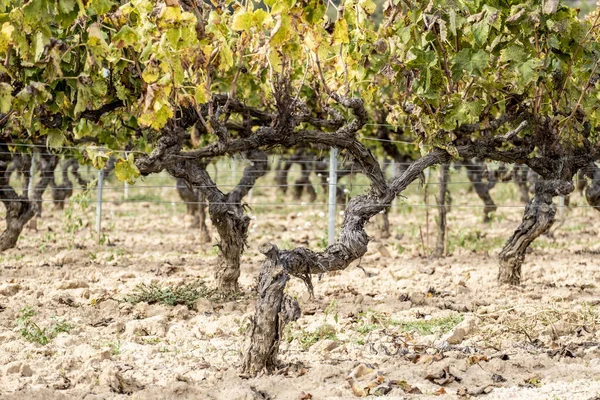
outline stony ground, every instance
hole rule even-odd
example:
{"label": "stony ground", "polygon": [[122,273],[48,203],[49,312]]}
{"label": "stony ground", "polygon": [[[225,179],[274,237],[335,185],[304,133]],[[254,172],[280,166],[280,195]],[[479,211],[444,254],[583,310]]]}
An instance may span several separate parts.
{"label": "stony ground", "polygon": [[[488,399],[593,399],[600,395],[600,294],[599,243],[600,213],[590,208],[574,207],[564,213],[560,226],[536,242],[523,267],[524,282],[520,287],[499,286],[495,280],[497,269],[495,256],[520,219],[522,209],[511,183],[495,189],[494,197],[503,205],[491,224],[482,224],[478,199],[463,185],[452,186],[454,205],[449,216],[448,257],[434,261],[427,257],[434,242],[434,209],[422,208],[423,193],[414,189],[392,212],[392,238],[381,239],[377,220],[368,227],[374,239],[365,258],[341,273],[315,279],[315,298],[310,298],[301,281],[291,281],[288,291],[299,300],[304,315],[288,328],[280,351],[281,369],[274,375],[248,379],[238,373],[253,304],[253,290],[261,259],[255,248],[268,239],[283,248],[306,244],[317,250],[325,242],[325,206],[301,204],[264,190],[255,190],[251,203],[276,203],[280,205],[252,205],[253,223],[241,279],[244,295],[228,300],[201,298],[176,306],[132,302],[142,287],[181,290],[212,288],[217,249],[199,242],[197,230],[187,228],[183,205],[164,201],[177,199],[174,191],[167,188],[131,189],[131,199],[151,202],[104,204],[103,237],[92,234],[94,211],[72,201],[65,211],[53,210],[48,202],[36,230],[27,229],[17,248],[0,255],[0,398],[5,399],[291,399],[337,399],[368,395],[392,398],[465,398],[483,396]],[[123,193],[107,190],[106,199],[117,200]],[[585,205],[580,195],[573,195],[572,204]],[[169,182],[162,177],[157,186]]]}

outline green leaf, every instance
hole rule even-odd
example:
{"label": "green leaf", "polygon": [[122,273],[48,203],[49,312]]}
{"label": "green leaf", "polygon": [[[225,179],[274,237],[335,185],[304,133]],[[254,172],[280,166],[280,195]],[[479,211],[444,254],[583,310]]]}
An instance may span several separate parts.
{"label": "green leaf", "polygon": [[127,25],[124,25],[119,31],[112,39],[112,43],[114,43],[117,48],[121,48],[125,47],[130,46],[134,47],[135,49],[139,49],[142,43],[139,36],[137,32]]}
{"label": "green leaf", "polygon": [[75,0],[59,0],[58,3],[58,8],[61,13],[67,14],[72,12],[75,8]]}
{"label": "green leaf", "polygon": [[518,78],[521,85],[525,86],[537,80],[539,75],[537,70],[540,65],[540,61],[536,59],[531,59],[515,68],[518,72]]}
{"label": "green leaf", "polygon": [[308,6],[304,9],[304,17],[306,21],[310,24],[315,24],[319,23],[325,14],[326,10],[325,3],[321,0],[315,0],[310,2]]}
{"label": "green leaf", "polygon": [[89,89],[83,84],[78,82],[77,85],[77,99],[76,104],[74,110],[74,114],[77,118],[83,111],[87,110],[87,105],[90,99]]}
{"label": "green leaf", "polygon": [[500,61],[503,62],[513,61],[516,62],[526,62],[527,58],[526,52],[522,46],[515,45],[511,45],[501,51]]}
{"label": "green leaf", "polygon": [[0,83],[0,113],[7,113],[10,111],[13,97],[12,94],[12,90],[13,90],[12,86],[6,83]]}
{"label": "green leaf", "polygon": [[95,13],[99,15],[105,14],[116,4],[112,1],[108,0],[91,0],[89,3],[89,7],[94,10]]}
{"label": "green leaf", "polygon": [[472,51],[474,50],[466,48],[457,53],[452,61],[453,65],[453,74],[455,79],[459,79],[464,69],[469,75],[483,76],[483,70],[489,65],[490,55],[484,50]]}
{"label": "green leaf", "polygon": [[104,168],[105,164],[109,157],[103,150],[96,147],[89,146],[85,149],[88,157],[92,162],[92,164],[95,168],[100,169]]}
{"label": "green leaf", "polygon": [[60,148],[65,143],[66,139],[62,131],[54,128],[55,129],[49,129],[47,132],[47,138],[46,143],[47,147],[54,149]]}
{"label": "green leaf", "polygon": [[199,104],[203,104],[207,103],[210,99],[210,92],[207,90],[206,85],[203,81],[202,83],[196,86],[195,91],[195,98],[197,103]]}
{"label": "green leaf", "polygon": [[486,42],[489,36],[490,26],[487,20],[484,20],[480,22],[473,25],[472,30],[473,35],[475,42],[478,46],[483,46]]}
{"label": "green leaf", "polygon": [[78,123],[75,127],[73,133],[74,131],[74,138],[76,139],[80,139],[83,137],[92,137],[96,136],[94,131],[94,127],[93,123],[83,118]]}
{"label": "green leaf", "polygon": [[45,44],[49,43],[49,39],[45,37],[43,33],[39,32],[34,36],[33,40],[34,46],[34,61],[37,62],[41,59],[42,53],[43,55]]}
{"label": "green leaf", "polygon": [[125,160],[118,160],[115,166],[115,175],[119,181],[125,181],[130,184],[134,184],[136,179],[140,176],[140,170],[136,167],[133,155],[131,152]]}

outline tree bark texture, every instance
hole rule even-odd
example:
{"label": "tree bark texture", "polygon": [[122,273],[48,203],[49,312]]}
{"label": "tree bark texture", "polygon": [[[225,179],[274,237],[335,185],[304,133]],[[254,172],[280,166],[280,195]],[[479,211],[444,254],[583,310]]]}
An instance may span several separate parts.
{"label": "tree bark texture", "polygon": [[[244,360],[244,372],[253,375],[265,370],[271,370],[275,362],[274,357],[278,353],[281,324],[293,319],[289,315],[296,316],[295,306],[285,300],[284,290],[288,275],[299,277],[306,283],[310,291],[312,291],[311,275],[345,269],[354,261],[362,257],[367,251],[369,237],[364,229],[366,223],[373,217],[389,207],[393,199],[422,174],[427,167],[438,163],[451,161],[449,154],[442,150],[436,150],[414,162],[403,174],[392,181],[384,193],[376,194],[372,191],[366,194],[356,196],[349,201],[344,215],[344,219],[337,242],[320,252],[315,252],[307,248],[302,247],[291,250],[279,250],[275,245],[268,243],[261,245],[261,252],[267,256],[262,268],[256,307],[256,314],[250,334],[250,342]],[[279,317],[283,313],[284,317]]]}
{"label": "tree bark texture", "polygon": [[203,192],[209,203],[209,213],[213,226],[217,229],[220,239],[217,245],[220,249],[216,277],[218,288],[224,294],[239,292],[238,280],[240,273],[241,256],[246,246],[250,217],[245,213],[242,200],[254,185],[256,180],[268,172],[268,159],[264,152],[257,150],[253,150],[246,153],[246,157],[253,161],[244,170],[242,178],[233,190],[226,194],[220,191],[207,173],[205,164],[189,161],[185,161],[169,166],[168,170],[174,177],[183,179]]}
{"label": "tree bark texture", "polygon": [[444,164],[440,166],[439,175],[439,183],[438,194],[436,197],[436,202],[438,207],[437,230],[437,235],[436,246],[431,257],[438,258],[445,256],[445,250],[447,223],[447,201],[449,173],[449,164]]}
{"label": "tree bark texture", "polygon": [[249,336],[249,343],[243,359],[243,372],[250,375],[255,375],[264,371],[271,372],[277,365],[277,357],[279,349],[279,345],[285,327],[289,322],[297,320],[301,313],[298,304],[295,300],[284,293],[286,283],[289,279],[289,275],[278,259],[279,252],[276,246],[269,244],[264,244],[259,249],[266,257],[262,265],[259,277],[258,290],[258,298]]}
{"label": "tree bark texture", "polygon": [[590,162],[588,166],[585,169],[585,175],[591,179],[590,183],[587,184],[585,188],[585,197],[589,205],[593,207],[595,210],[600,211],[600,169],[594,162]]}
{"label": "tree bark texture", "polygon": [[536,184],[535,195],[526,206],[521,224],[505,244],[499,254],[499,270],[498,279],[500,283],[505,283],[513,285],[518,285],[521,280],[521,269],[525,256],[526,249],[535,239],[549,230],[555,221],[555,217],[557,208],[553,201],[553,197],[559,195],[566,195],[573,191],[574,187],[571,181],[540,180]]}
{"label": "tree bark texture", "polygon": [[7,147],[3,146],[0,150],[4,155],[0,155],[0,189],[2,193],[2,202],[6,209],[6,228],[0,235],[0,252],[15,247],[19,237],[24,227],[30,219],[34,216],[35,212],[32,202],[25,196],[19,196],[9,183],[9,175],[6,173],[11,157]]}

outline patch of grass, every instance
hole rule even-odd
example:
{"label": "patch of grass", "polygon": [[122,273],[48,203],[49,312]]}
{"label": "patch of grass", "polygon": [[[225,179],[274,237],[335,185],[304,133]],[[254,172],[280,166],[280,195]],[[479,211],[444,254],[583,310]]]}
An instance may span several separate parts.
{"label": "patch of grass", "polygon": [[211,297],[215,292],[207,287],[204,281],[198,280],[188,284],[168,286],[163,286],[155,283],[149,284],[139,284],[134,288],[132,293],[125,297],[124,301],[134,304],[145,302],[149,304],[163,304],[173,306],[183,304],[192,309],[197,299],[202,298]]}
{"label": "patch of grass", "polygon": [[27,341],[41,345],[46,345],[60,333],[64,332],[68,332],[73,329],[73,325],[61,320],[56,319],[47,327],[42,328],[32,319],[36,314],[35,310],[29,306],[20,310],[20,315],[16,320],[21,336]]}
{"label": "patch of grass", "polygon": [[337,340],[335,328],[331,325],[327,324],[322,324],[324,325],[319,326],[315,331],[311,332],[304,330],[298,331],[293,333],[289,341],[298,340],[303,350],[308,350],[312,346],[321,340],[329,339],[332,340]]}
{"label": "patch of grass", "polygon": [[461,322],[462,322],[464,318],[462,314],[455,314],[440,318],[434,318],[427,320],[403,321],[398,321],[390,320],[391,325],[399,326],[404,331],[409,332],[415,332],[421,335],[428,335],[436,333],[440,333],[443,334],[448,332]]}
{"label": "patch of grass", "polygon": [[359,313],[356,326],[353,329],[357,332],[363,334],[367,334],[373,331],[378,329],[382,329],[386,327],[390,324],[390,320],[389,316],[384,313],[378,312],[370,309],[365,312]]}

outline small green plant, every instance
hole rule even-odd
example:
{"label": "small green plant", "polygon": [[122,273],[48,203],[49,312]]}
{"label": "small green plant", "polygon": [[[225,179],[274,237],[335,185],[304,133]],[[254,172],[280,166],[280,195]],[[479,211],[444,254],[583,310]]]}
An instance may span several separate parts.
{"label": "small green plant", "polygon": [[303,350],[307,350],[313,345],[319,341],[327,339],[333,340],[337,340],[335,328],[331,325],[327,324],[323,324],[314,331],[310,332],[303,329],[294,333],[289,340],[290,342],[295,339],[298,340]]}
{"label": "small green plant", "polygon": [[151,304],[157,303],[172,306],[180,304],[185,304],[188,308],[192,309],[197,299],[202,298],[210,297],[214,295],[215,291],[207,287],[204,281],[198,280],[188,284],[168,286],[162,286],[155,283],[149,284],[139,284],[134,288],[132,293],[124,298],[124,300],[133,304],[144,302]]}
{"label": "small green plant", "polygon": [[119,341],[111,341],[106,343],[106,346],[110,348],[110,352],[112,356],[115,356],[121,354],[121,345]]}
{"label": "small green plant", "polygon": [[65,207],[63,215],[63,230],[72,238],[74,238],[74,234],[84,227],[86,223],[81,217],[87,213],[91,199],[91,189],[96,185],[93,182],[87,185],[89,186],[84,190],[71,196]]}
{"label": "small green plant", "polygon": [[20,310],[20,315],[16,320],[21,335],[25,340],[42,345],[46,345],[60,333],[63,332],[68,332],[73,329],[72,325],[64,321],[55,318],[52,324],[48,327],[42,328],[32,319],[36,314],[35,310],[30,305]]}
{"label": "small green plant", "polygon": [[421,335],[428,335],[436,333],[440,333],[443,334],[448,332],[461,322],[462,322],[464,318],[462,314],[453,314],[446,317],[438,318],[433,318],[428,320],[402,321],[398,321],[390,320],[390,325],[399,326],[401,330],[408,332],[415,332]]}
{"label": "small green plant", "polygon": [[389,316],[383,313],[377,312],[370,309],[365,312],[359,313],[356,326],[354,328],[358,333],[365,334],[369,333],[375,330],[380,329],[387,327],[390,323]]}

